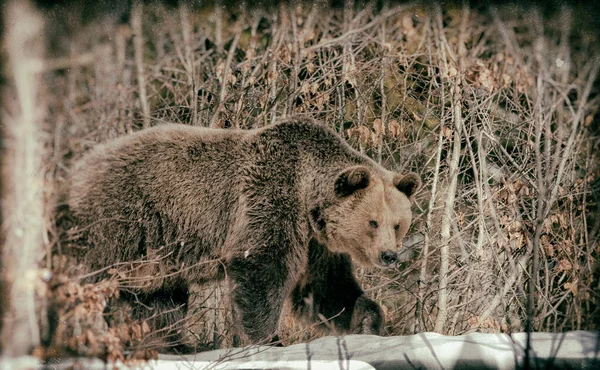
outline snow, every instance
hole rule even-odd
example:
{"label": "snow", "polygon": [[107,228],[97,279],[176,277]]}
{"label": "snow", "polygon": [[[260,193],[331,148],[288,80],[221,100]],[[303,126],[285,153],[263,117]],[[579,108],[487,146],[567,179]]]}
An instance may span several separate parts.
{"label": "snow", "polygon": [[[409,336],[383,337],[367,335],[353,335],[342,337],[324,337],[311,342],[282,347],[254,346],[250,347],[218,350],[183,356],[171,355],[160,355],[158,360],[152,361],[142,368],[169,369],[284,369],[291,370],[349,369],[356,370],[379,369],[515,369],[522,368],[525,354],[526,333],[506,334],[491,334],[475,333],[459,336],[446,336],[434,333],[421,333]],[[532,368],[600,369],[600,333],[581,331],[562,333],[532,333]],[[77,360],[82,367],[88,369],[103,369],[104,365],[100,360]],[[71,360],[45,367],[52,369],[65,369],[74,364]],[[0,359],[0,369],[13,369],[15,363]],[[124,369],[128,367],[117,365]]]}

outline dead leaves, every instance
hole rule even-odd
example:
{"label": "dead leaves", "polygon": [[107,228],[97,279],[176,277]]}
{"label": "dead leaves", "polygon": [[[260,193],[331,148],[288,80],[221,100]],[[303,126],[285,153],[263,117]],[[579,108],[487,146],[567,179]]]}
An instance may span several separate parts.
{"label": "dead leaves", "polygon": [[569,227],[568,219],[568,215],[564,212],[554,213],[548,216],[544,221],[543,226],[544,232],[548,233],[552,233],[553,230],[558,226],[562,230],[567,230]]}
{"label": "dead leaves", "polygon": [[497,319],[493,317],[488,317],[482,320],[480,316],[472,316],[467,319],[468,325],[473,329],[477,329],[484,332],[491,333],[506,333],[510,331],[509,327],[506,322],[501,322]]}
{"label": "dead leaves", "polygon": [[523,248],[526,244],[527,238],[526,234],[524,234],[523,229],[523,225],[521,221],[517,220],[513,220],[513,221],[509,223],[507,230],[512,249],[519,249]]}
{"label": "dead leaves", "polygon": [[370,143],[375,146],[381,144],[384,138],[395,139],[403,138],[405,134],[405,127],[396,120],[391,120],[385,125],[381,119],[379,118],[372,121],[371,128],[366,125],[361,125],[345,130],[349,138],[357,138],[362,145],[366,145]]}
{"label": "dead leaves", "polygon": [[566,259],[561,259],[557,265],[556,264],[555,270],[558,272],[563,272],[572,270],[573,267],[570,261]]}
{"label": "dead leaves", "polygon": [[578,293],[578,287],[577,282],[568,282],[564,284],[563,283],[563,288],[565,291],[569,291],[569,290],[575,295],[579,294]]}
{"label": "dead leaves", "polygon": [[[58,326],[53,334],[50,347],[46,348],[37,348],[36,353],[42,358],[59,357],[64,350],[82,356],[96,356],[110,362],[119,361],[129,363],[123,352],[126,347],[135,350],[135,346],[143,342],[146,337],[151,333],[151,327],[147,322],[127,321],[122,324],[109,328],[105,316],[105,311],[110,300],[119,298],[118,271],[112,269],[108,271],[112,278],[92,284],[80,284],[77,280],[73,280],[62,274],[57,274],[48,284],[51,290],[49,305],[57,318]],[[158,353],[152,349],[134,353],[129,357],[146,360],[156,358]]]}
{"label": "dead leaves", "polygon": [[498,80],[494,76],[492,71],[484,61],[478,58],[467,73],[467,80],[476,87],[483,88],[490,92],[496,90],[499,86]]}
{"label": "dead leaves", "polygon": [[358,138],[359,142],[364,145],[366,145],[369,141],[372,134],[372,132],[369,128],[364,125],[359,125],[359,126],[351,128],[346,131],[349,138]]}
{"label": "dead leaves", "polygon": [[[529,66],[517,66],[513,57],[499,53],[491,58],[486,60],[479,58],[475,59],[467,68],[465,76],[467,81],[473,86],[491,93],[500,89],[504,89],[514,87],[517,93],[522,94],[531,90],[535,83],[535,77]],[[448,72],[446,77],[453,77],[455,68],[451,66],[449,68],[454,70]]]}
{"label": "dead leaves", "polygon": [[347,84],[352,87],[357,87],[357,78],[356,80],[357,69],[356,65],[353,62],[346,60],[343,65],[342,69],[342,73],[343,81]]}

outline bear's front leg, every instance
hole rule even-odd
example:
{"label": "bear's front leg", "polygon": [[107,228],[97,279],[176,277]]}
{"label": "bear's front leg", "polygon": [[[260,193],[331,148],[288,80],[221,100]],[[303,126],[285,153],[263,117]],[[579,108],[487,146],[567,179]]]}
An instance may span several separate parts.
{"label": "bear's front leg", "polygon": [[285,262],[289,260],[282,251],[272,248],[268,253],[233,258],[228,268],[228,273],[234,285],[232,301],[237,321],[241,324],[245,333],[252,342],[264,344],[277,340],[277,331],[285,300],[289,293],[293,278],[297,273]]}
{"label": "bear's front leg", "polygon": [[364,295],[362,295],[355,302],[350,325],[350,332],[357,334],[366,334],[381,335],[383,320],[383,314],[379,305],[375,302]]}
{"label": "bear's front leg", "polygon": [[349,255],[330,252],[325,246],[312,239],[309,244],[309,252],[308,267],[304,277],[296,286],[292,293],[292,304],[296,313],[312,322],[328,322],[321,327],[332,329],[338,333],[381,334],[383,321],[383,315],[381,309],[377,303],[366,297],[353,275],[352,264]]}

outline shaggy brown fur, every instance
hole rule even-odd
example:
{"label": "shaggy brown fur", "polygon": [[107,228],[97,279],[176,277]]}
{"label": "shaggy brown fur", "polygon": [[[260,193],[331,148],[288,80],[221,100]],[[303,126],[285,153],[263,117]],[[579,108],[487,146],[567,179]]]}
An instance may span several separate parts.
{"label": "shaggy brown fur", "polygon": [[[91,268],[98,269],[117,266],[125,283],[124,290],[143,303],[140,318],[166,310],[182,311],[172,319],[183,318],[187,305],[189,284],[229,278],[235,286],[232,302],[245,332],[252,341],[270,340],[275,335],[284,302],[304,275],[301,291],[308,292],[305,271],[330,271],[326,268],[307,269],[309,241],[345,256],[331,261],[342,267],[339,274],[354,287],[350,298],[330,311],[345,309],[352,312],[355,304],[369,308],[369,329],[352,328],[350,321],[365,322],[359,317],[350,317],[338,327],[352,331],[379,332],[381,321],[379,307],[365,297],[353,278],[348,257],[365,266],[392,266],[411,221],[410,198],[421,183],[415,174],[401,175],[387,170],[349,146],[330,128],[305,118],[291,118],[271,126],[247,131],[211,129],[169,124],[148,129],[98,146],[83,157],[73,168],[68,203],[86,233],[90,248],[86,258]],[[322,285],[322,276],[308,278],[321,283],[311,285],[317,288]],[[337,280],[336,273],[327,273],[327,280]]]}
{"label": "shaggy brown fur", "polygon": [[292,307],[296,314],[310,322],[323,322],[324,318],[328,320],[319,327],[326,332],[333,328],[337,333],[380,334],[383,321],[383,317],[380,307],[365,295],[353,275],[352,270],[352,263],[348,254],[344,253],[334,253],[328,250],[326,246],[320,244],[313,238],[309,244],[309,255],[308,267],[292,292],[291,299]]}

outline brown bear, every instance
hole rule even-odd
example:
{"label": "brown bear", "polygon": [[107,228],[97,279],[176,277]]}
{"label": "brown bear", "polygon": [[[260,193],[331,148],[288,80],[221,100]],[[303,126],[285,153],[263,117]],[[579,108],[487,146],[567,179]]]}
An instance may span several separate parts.
{"label": "brown bear", "polygon": [[[421,183],[415,173],[400,174],[389,171],[352,148],[333,130],[308,118],[293,117],[263,128],[244,130],[211,129],[174,124],[164,124],[98,145],[77,162],[72,170],[67,202],[85,233],[89,250],[86,255],[87,265],[104,273],[117,270],[121,276],[123,296],[140,303],[134,311],[137,318],[154,317],[155,326],[167,326],[183,320],[187,306],[189,285],[228,278],[233,286],[232,301],[235,314],[245,334],[253,343],[275,339],[284,302],[290,297],[296,311],[319,320],[319,314],[331,318],[340,332],[380,333],[382,318],[380,307],[365,296],[353,276],[350,259],[363,266],[392,267],[398,260],[398,251],[411,222],[411,198]],[[172,341],[179,334],[172,331]]]}

